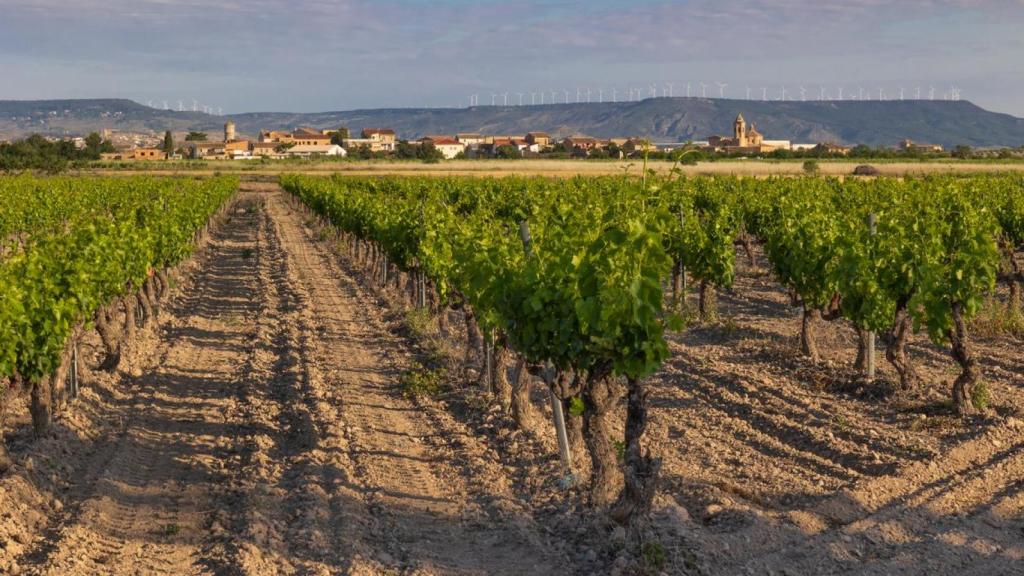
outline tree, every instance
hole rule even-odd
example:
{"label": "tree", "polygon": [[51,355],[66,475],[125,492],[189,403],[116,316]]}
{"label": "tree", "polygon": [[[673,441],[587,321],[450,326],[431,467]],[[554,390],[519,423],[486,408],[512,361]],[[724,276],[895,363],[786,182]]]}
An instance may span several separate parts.
{"label": "tree", "polygon": [[190,131],[185,138],[186,141],[207,141],[208,137],[207,133],[203,132]]}
{"label": "tree", "polygon": [[413,145],[406,140],[400,140],[396,143],[395,152],[395,157],[401,159],[413,159],[418,157],[418,153],[417,146]]}
{"label": "tree", "polygon": [[341,126],[336,132],[332,134],[331,139],[331,143],[336,145],[343,146],[343,141],[350,138],[350,131],[346,126]]}
{"label": "tree", "polygon": [[443,153],[438,150],[434,144],[428,142],[420,145],[418,150],[416,152],[416,157],[427,163],[437,163],[444,159]]}
{"label": "tree", "polygon": [[497,147],[495,154],[496,158],[507,159],[517,159],[522,157],[521,151],[515,146],[508,144]]}
{"label": "tree", "polygon": [[171,156],[174,152],[174,142],[172,132],[169,130],[165,132],[163,144],[162,149],[166,155]]}
{"label": "tree", "polygon": [[967,145],[957,145],[951,153],[952,158],[965,159],[970,159],[973,155],[973,151],[971,147]]}

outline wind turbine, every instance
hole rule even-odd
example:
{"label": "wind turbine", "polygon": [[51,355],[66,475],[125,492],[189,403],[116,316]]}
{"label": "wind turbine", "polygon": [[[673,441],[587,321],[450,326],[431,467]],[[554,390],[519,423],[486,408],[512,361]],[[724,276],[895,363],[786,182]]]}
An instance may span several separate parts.
{"label": "wind turbine", "polygon": [[556,90],[552,90],[551,93],[551,104],[555,104],[556,102],[557,92]]}
{"label": "wind turbine", "polygon": [[917,86],[916,89],[916,93],[915,98],[916,100],[920,100],[921,98],[921,86]]}
{"label": "wind turbine", "polygon": [[183,101],[179,100],[178,103],[178,111],[181,112],[183,111]]}
{"label": "wind turbine", "polygon": [[781,88],[781,101],[786,101],[786,87],[783,85]]}
{"label": "wind turbine", "polygon": [[935,90],[934,86],[930,86],[929,89],[929,98],[930,100],[934,100],[935,96]]}
{"label": "wind turbine", "polygon": [[564,98],[564,103],[567,104],[569,103],[569,91],[567,90],[563,90]]}
{"label": "wind turbine", "polygon": [[666,83],[666,84],[668,88],[668,95],[670,98],[673,97],[673,93],[674,83],[670,82]]}
{"label": "wind turbine", "polygon": [[841,86],[838,89],[838,99],[843,102],[844,96],[843,98],[844,88],[845,87]]}
{"label": "wind turbine", "polygon": [[766,101],[768,100],[767,91],[767,87],[762,87],[762,101]]}
{"label": "wind turbine", "polygon": [[591,96],[592,92],[591,88],[588,87],[586,90],[587,99],[587,103],[590,103],[591,101]]}
{"label": "wind turbine", "polygon": [[801,85],[799,88],[800,93],[801,97],[801,102],[806,101],[806,92],[807,92],[805,87]]}
{"label": "wind turbine", "polygon": [[864,98],[864,88],[862,87],[858,87],[858,100],[863,100]]}
{"label": "wind turbine", "polygon": [[197,112],[198,110],[198,103],[194,98],[193,100],[193,112]]}
{"label": "wind turbine", "polygon": [[718,85],[720,95],[720,99],[724,99],[725,97],[725,90],[729,84],[725,83],[716,81],[717,87]]}
{"label": "wind turbine", "polygon": [[582,91],[580,87],[577,86],[576,91],[576,103],[580,103]]}
{"label": "wind turbine", "polygon": [[604,88],[600,88],[598,89],[599,97],[599,103],[603,103]]}
{"label": "wind turbine", "polygon": [[496,100],[497,94],[495,93],[493,93],[491,94],[492,98],[491,106],[495,106],[496,104]]}
{"label": "wind turbine", "polygon": [[536,92],[531,92],[531,105],[535,105],[536,101]]}
{"label": "wind turbine", "polygon": [[523,101],[524,93],[520,92],[519,92],[517,93],[516,93],[518,97],[518,105],[521,106],[523,105]]}
{"label": "wind turbine", "polygon": [[706,93],[708,85],[702,82],[699,83],[701,90],[702,98],[706,98]]}
{"label": "wind turbine", "polygon": [[652,98],[656,98],[658,94],[657,88],[657,84],[651,84],[649,88],[649,93]]}
{"label": "wind turbine", "polygon": [[689,98],[691,97],[691,83],[687,81],[686,97]]}
{"label": "wind turbine", "polygon": [[748,100],[748,102],[751,98],[751,88],[748,84],[745,88],[746,90],[746,100]]}
{"label": "wind turbine", "polygon": [[508,97],[509,93],[508,92],[504,92],[503,95],[503,105],[506,106],[508,105]]}
{"label": "wind turbine", "polygon": [[899,100],[903,102],[904,98],[905,93],[903,86],[899,87]]}
{"label": "wind turbine", "polygon": [[885,92],[884,93],[884,88],[880,87],[878,90],[879,94],[879,96],[878,100],[880,101],[884,100],[884,96]]}
{"label": "wind turbine", "polygon": [[826,99],[826,91],[824,86],[820,86],[819,95],[819,101],[825,101]]}

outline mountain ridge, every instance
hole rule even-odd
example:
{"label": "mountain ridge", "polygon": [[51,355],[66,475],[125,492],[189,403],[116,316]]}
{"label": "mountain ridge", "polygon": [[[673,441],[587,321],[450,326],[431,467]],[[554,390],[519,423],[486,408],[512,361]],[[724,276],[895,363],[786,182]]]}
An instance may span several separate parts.
{"label": "mountain ridge", "polygon": [[452,134],[458,132],[481,132],[491,134],[522,134],[528,131],[543,131],[559,137],[580,133],[601,138],[639,136],[663,143],[705,139],[712,134],[730,134],[734,118],[741,112],[770,140],[789,140],[795,143],[827,142],[892,146],[904,139],[950,147],[959,144],[975,146],[1024,146],[1024,119],[983,109],[968,101],[893,100],[879,101],[770,101],[664,97],[631,102],[577,103],[522,106],[478,106],[467,108],[389,108],[307,113],[255,112],[216,116],[198,112],[154,109],[126,99],[35,100],[29,101],[0,100],[0,136],[10,138],[35,133],[50,135],[80,134],[103,129],[144,132],[199,130],[218,134],[226,120],[235,121],[239,133],[254,136],[261,129],[292,129],[298,126],[333,128],[344,125],[355,131],[368,127],[394,128],[402,138],[415,138],[429,134]]}

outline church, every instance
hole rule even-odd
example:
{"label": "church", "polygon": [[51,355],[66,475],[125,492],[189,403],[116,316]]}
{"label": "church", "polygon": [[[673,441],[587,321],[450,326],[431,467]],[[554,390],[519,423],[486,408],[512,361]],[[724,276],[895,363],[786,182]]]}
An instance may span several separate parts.
{"label": "church", "polygon": [[749,128],[741,112],[734,122],[733,138],[721,136],[709,136],[708,141],[709,148],[730,153],[768,153],[780,148],[776,143],[766,143],[762,134],[757,131],[756,123],[752,123]]}

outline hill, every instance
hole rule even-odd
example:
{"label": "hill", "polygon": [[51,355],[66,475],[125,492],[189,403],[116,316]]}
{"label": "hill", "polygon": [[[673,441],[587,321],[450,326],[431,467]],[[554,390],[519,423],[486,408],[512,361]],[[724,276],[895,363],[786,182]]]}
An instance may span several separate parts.
{"label": "hill", "polygon": [[847,144],[894,145],[904,138],[951,147],[960,143],[975,146],[1024,146],[1024,119],[985,110],[967,101],[835,101],[787,102],[693,98],[653,98],[637,102],[560,104],[531,106],[481,106],[459,109],[394,108],[315,113],[250,113],[222,116],[154,109],[126,99],[89,100],[0,101],[0,136],[12,137],[34,132],[54,135],[79,134],[104,128],[143,132],[200,130],[217,133],[228,118],[236,122],[239,133],[254,135],[261,129],[291,129],[297,126],[329,127],[346,126],[355,130],[367,127],[391,127],[406,139],[436,133],[477,132],[496,134],[521,134],[531,130],[546,131],[554,135],[586,134],[598,137],[642,136],[661,142],[704,140],[709,134],[730,134],[733,119],[741,111],[769,139],[786,139],[796,142],[832,141]]}

